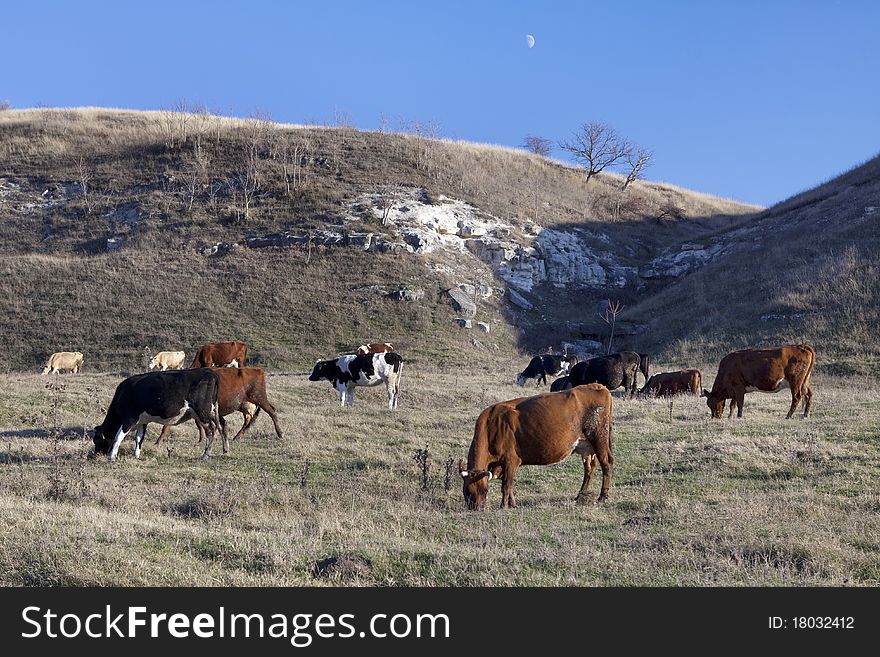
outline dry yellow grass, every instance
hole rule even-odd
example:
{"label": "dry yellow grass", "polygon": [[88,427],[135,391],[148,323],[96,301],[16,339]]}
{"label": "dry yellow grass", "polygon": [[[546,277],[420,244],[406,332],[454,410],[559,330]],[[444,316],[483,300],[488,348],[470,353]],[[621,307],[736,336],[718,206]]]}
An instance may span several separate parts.
{"label": "dry yellow grass", "polygon": [[[53,379],[31,375],[5,376],[0,398],[0,518],[0,583],[15,585],[339,585],[349,580],[313,580],[313,562],[329,555],[354,552],[370,560],[372,570],[353,579],[354,584],[389,586],[477,585],[680,586],[875,585],[880,583],[880,498],[877,475],[880,458],[880,388],[864,379],[814,378],[815,407],[812,419],[785,421],[786,395],[747,395],[744,419],[711,421],[701,398],[678,398],[671,409],[666,401],[616,400],[614,438],[617,468],[609,504],[582,508],[572,503],[583,469],[574,457],[556,466],[522,468],[517,476],[518,510],[500,511],[498,488],[490,489],[490,512],[465,512],[457,472],[448,492],[444,489],[445,462],[466,455],[477,413],[486,404],[523,394],[512,382],[517,362],[464,373],[412,367],[405,371],[400,410],[384,411],[382,390],[358,390],[354,409],[339,410],[329,383],[310,383],[301,375],[274,375],[269,378],[269,397],[278,408],[286,439],[277,442],[267,420],[259,419],[254,432],[231,446],[231,454],[200,462],[192,425],[176,428],[170,451],[150,445],[139,462],[127,440],[116,465],[86,457],[91,443],[73,435],[97,423],[119,377],[107,375],[63,376]],[[427,446],[429,470],[424,482],[415,454]],[[71,438],[57,440],[46,426],[61,427]],[[233,431],[241,420],[229,416]]]}

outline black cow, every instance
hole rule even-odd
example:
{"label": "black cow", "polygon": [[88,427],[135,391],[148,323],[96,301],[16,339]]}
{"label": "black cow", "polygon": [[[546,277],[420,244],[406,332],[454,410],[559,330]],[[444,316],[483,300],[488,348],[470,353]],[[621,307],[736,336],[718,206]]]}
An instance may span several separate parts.
{"label": "black cow", "polygon": [[93,438],[96,454],[107,454],[110,461],[115,461],[122,439],[135,427],[135,457],[139,458],[147,424],[154,422],[165,425],[178,424],[192,418],[197,425],[201,437],[207,436],[203,458],[207,458],[215,430],[219,427],[223,440],[223,452],[227,453],[228,445],[224,420],[219,414],[219,378],[209,367],[195,369],[159,371],[132,376],[122,381],[117,387],[103,423],[94,428]]}
{"label": "black cow", "polygon": [[623,386],[630,396],[635,395],[637,384],[637,372],[642,371],[647,377],[648,359],[637,353],[628,351],[624,351],[606,356],[595,357],[577,364],[571,370],[569,374],[570,383],[574,386],[592,383],[599,383],[605,386],[611,391]]}
{"label": "black cow", "polygon": [[399,384],[402,368],[403,358],[396,352],[384,352],[360,355],[345,355],[332,360],[318,361],[309,377],[309,381],[329,380],[340,394],[340,406],[344,407],[347,401],[349,406],[353,406],[354,393],[357,386],[375,386],[385,381],[389,410],[396,409],[399,392]]}
{"label": "black cow", "polygon": [[554,376],[568,373],[572,365],[577,363],[577,357],[563,354],[546,354],[533,357],[524,371],[518,374],[516,381],[517,385],[523,386],[528,378],[536,378],[536,387],[547,384],[547,375]]}
{"label": "black cow", "polygon": [[571,389],[572,387],[569,376],[562,376],[553,381],[550,386],[550,391],[553,392],[561,391]]}

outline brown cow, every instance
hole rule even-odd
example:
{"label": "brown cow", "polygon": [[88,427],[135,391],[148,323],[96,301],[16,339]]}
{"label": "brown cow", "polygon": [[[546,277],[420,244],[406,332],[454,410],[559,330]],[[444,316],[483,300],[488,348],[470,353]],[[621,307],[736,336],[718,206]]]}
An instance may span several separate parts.
{"label": "brown cow", "polygon": [[614,459],[612,453],[612,398],[608,389],[599,384],[587,384],[564,391],[543,394],[497,403],[483,410],[477,420],[466,467],[461,460],[459,465],[463,482],[463,494],[468,508],[482,510],[486,502],[489,480],[500,477],[502,481],[502,508],[516,507],[512,483],[516,472],[521,465],[547,465],[560,462],[573,453],[580,454],[584,465],[584,480],[575,501],[586,504],[587,490],[597,459],[602,468],[603,475],[599,502],[606,501],[612,478]]}
{"label": "brown cow", "polygon": [[[275,408],[267,399],[265,371],[260,368],[251,367],[235,368],[222,367],[212,369],[219,377],[219,415],[223,417],[237,411],[241,412],[244,418],[244,424],[232,440],[236,440],[247,431],[259,414],[260,409],[265,410],[273,421],[277,437],[283,438],[282,432],[279,426]],[[157,446],[171,431],[171,425],[165,425],[156,441]]]}
{"label": "brown cow", "polygon": [[744,397],[745,393],[757,391],[775,393],[786,387],[790,388],[792,397],[790,409],[786,417],[791,418],[802,398],[804,399],[804,418],[810,414],[812,400],[810,379],[815,360],[815,352],[812,346],[804,344],[765,348],[752,348],[730,353],[722,359],[711,392],[703,390],[701,395],[707,398],[707,404],[714,419],[722,416],[726,399],[731,399],[730,415],[737,406],[737,417],[742,417]]}
{"label": "brown cow", "polygon": [[205,367],[222,367],[226,366],[237,367],[242,367],[246,366],[247,345],[240,341],[230,341],[230,342],[208,343],[198,349],[190,368]]}
{"label": "brown cow", "polygon": [[658,373],[652,376],[638,394],[656,396],[671,396],[684,393],[694,395],[701,395],[701,372],[697,369],[686,369],[673,372]]}
{"label": "brown cow", "polygon": [[393,352],[395,351],[394,347],[391,343],[385,342],[375,342],[362,345],[356,349],[356,355],[363,355],[376,353]]}

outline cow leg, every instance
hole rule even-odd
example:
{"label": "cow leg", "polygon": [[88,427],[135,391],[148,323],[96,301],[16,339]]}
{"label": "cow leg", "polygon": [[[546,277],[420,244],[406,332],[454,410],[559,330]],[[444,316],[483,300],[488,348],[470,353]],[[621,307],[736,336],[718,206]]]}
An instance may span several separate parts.
{"label": "cow leg", "polygon": [[611,485],[613,476],[614,458],[611,452],[610,445],[606,443],[598,445],[596,456],[602,469],[602,481],[600,493],[597,501],[600,503],[606,501],[608,497],[608,493]]}
{"label": "cow leg", "polygon": [[163,425],[160,433],[156,441],[155,440],[155,445],[159,445],[171,432],[172,430],[170,425]]}
{"label": "cow leg", "polygon": [[135,458],[139,459],[141,450],[141,446],[145,437],[145,435],[147,426],[146,422],[137,426],[137,429],[135,435]]}
{"label": "cow leg", "polygon": [[808,417],[811,411],[813,393],[811,388],[808,384],[805,389],[804,400],[804,418]]}
{"label": "cow leg", "polygon": [[516,504],[513,494],[513,484],[516,471],[520,465],[519,461],[506,460],[503,465],[502,470],[502,497],[501,508],[515,508]]}
{"label": "cow leg", "polygon": [[788,420],[792,417],[803,396],[802,392],[792,387],[791,392],[792,396],[792,400],[791,404],[790,409],[786,417]]}
{"label": "cow leg", "polygon": [[597,459],[594,452],[582,454],[584,470],[584,476],[581,488],[578,493],[575,499],[576,503],[582,505],[588,503],[587,491],[594,471],[597,463]]}
{"label": "cow leg", "polygon": [[340,407],[344,408],[346,403],[347,389],[345,385],[341,383],[335,384],[340,397]]}
{"label": "cow leg", "polygon": [[246,403],[239,410],[243,416],[243,425],[233,438],[233,442],[237,440],[251,425],[259,412],[259,407],[257,407],[255,413],[251,414]]}
{"label": "cow leg", "polygon": [[122,422],[116,434],[114,440],[109,456],[109,461],[115,461],[118,454],[119,447],[121,442],[130,429],[131,427],[126,428],[124,422]]}
{"label": "cow leg", "polygon": [[746,392],[742,391],[736,393],[735,399],[737,407],[737,418],[742,418],[743,414],[744,398]]}
{"label": "cow leg", "polygon": [[346,393],[348,406],[353,407],[355,391],[355,386],[352,384],[346,386]]}
{"label": "cow leg", "polygon": [[395,382],[389,377],[385,382],[386,386],[386,390],[388,399],[388,406],[389,410],[394,410],[396,406],[396,397]]}
{"label": "cow leg", "polygon": [[199,429],[200,436],[206,436],[205,441],[205,448],[201,458],[205,460],[209,457],[210,453],[211,444],[213,440],[214,432],[213,426],[209,424],[207,431],[205,426],[197,416],[193,416],[193,419]]}

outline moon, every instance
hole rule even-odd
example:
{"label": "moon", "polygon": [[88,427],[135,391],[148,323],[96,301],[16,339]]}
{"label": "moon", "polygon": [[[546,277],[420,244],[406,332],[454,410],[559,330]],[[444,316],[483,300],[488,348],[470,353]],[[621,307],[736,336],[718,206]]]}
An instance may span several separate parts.
{"label": "moon", "polygon": [[528,48],[533,48],[535,44],[535,39],[531,34],[527,34],[526,37]]}

